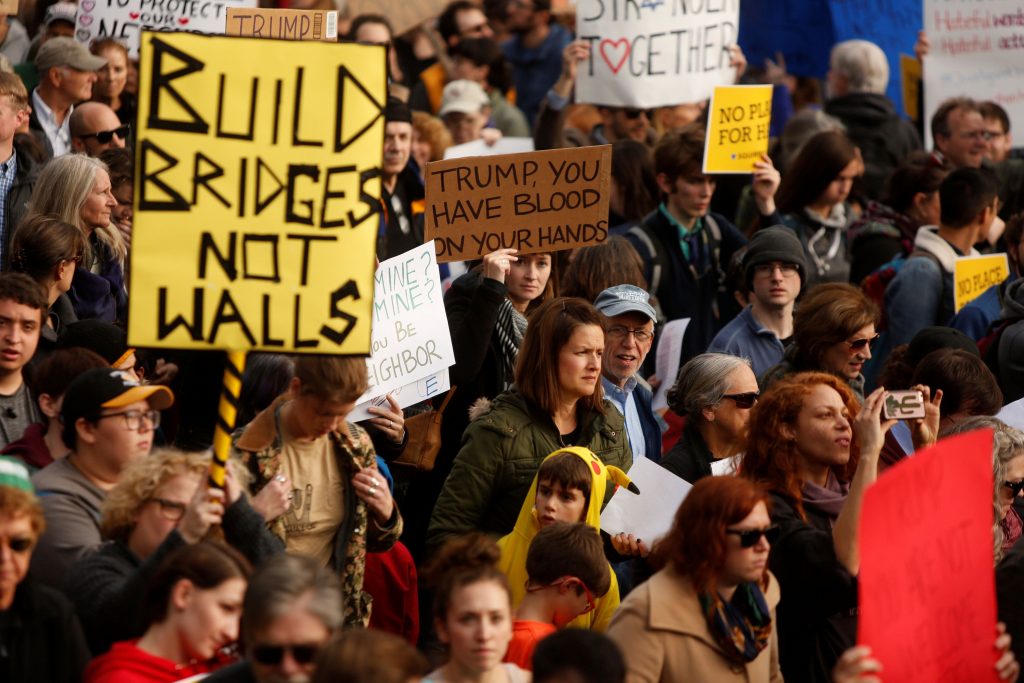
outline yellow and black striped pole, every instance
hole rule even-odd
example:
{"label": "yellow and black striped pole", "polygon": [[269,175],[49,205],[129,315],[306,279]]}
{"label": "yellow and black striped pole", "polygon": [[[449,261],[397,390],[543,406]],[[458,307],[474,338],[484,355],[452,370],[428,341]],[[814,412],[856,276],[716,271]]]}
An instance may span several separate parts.
{"label": "yellow and black striped pole", "polygon": [[237,414],[239,396],[242,383],[242,375],[246,360],[246,352],[229,350],[224,374],[213,441],[213,455],[208,476],[210,486],[223,489],[225,484],[227,461],[230,455],[231,435],[234,428]]}

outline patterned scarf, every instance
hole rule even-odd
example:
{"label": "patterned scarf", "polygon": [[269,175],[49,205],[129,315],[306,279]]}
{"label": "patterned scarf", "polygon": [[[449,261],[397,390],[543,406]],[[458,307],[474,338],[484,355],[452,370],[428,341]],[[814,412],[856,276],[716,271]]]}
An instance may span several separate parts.
{"label": "patterned scarf", "polygon": [[759,587],[753,583],[745,583],[738,586],[731,601],[725,603],[716,591],[699,591],[698,597],[706,618],[710,631],[730,661],[743,665],[754,660],[768,644],[772,630],[771,616],[763,594]]}
{"label": "patterned scarf", "polygon": [[498,339],[502,365],[504,389],[508,389],[513,384],[515,361],[525,333],[527,325],[527,319],[515,309],[509,299],[505,298],[499,308],[497,318],[495,331]]}

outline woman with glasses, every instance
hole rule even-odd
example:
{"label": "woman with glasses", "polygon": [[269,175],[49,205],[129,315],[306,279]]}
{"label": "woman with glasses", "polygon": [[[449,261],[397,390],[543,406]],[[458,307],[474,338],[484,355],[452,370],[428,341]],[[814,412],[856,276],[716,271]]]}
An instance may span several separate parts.
{"label": "woman with glasses", "polygon": [[668,393],[669,408],[675,413],[688,419],[681,437],[660,462],[662,466],[690,483],[713,474],[712,466],[714,462],[740,455],[746,447],[747,429],[751,411],[759,397],[757,381],[748,360],[727,354],[707,353],[693,358],[681,368],[675,384]]}
{"label": "woman with glasses", "polygon": [[872,356],[872,347],[878,339],[876,328],[880,316],[877,306],[858,289],[848,284],[826,283],[813,288],[805,295],[795,313],[793,342],[787,347],[782,363],[768,370],[761,379],[761,389],[767,389],[777,380],[792,373],[810,371],[830,373],[844,380],[859,400],[863,400],[864,382],[863,367]]}
{"label": "woman with glasses", "polygon": [[46,525],[46,520],[24,465],[10,458],[0,456],[0,679],[7,683],[32,683],[39,681],[70,683],[79,681],[90,656],[81,627],[71,605],[63,594],[28,577],[29,564],[36,544]]}
{"label": "woman with glasses", "polygon": [[770,496],[761,486],[736,476],[702,478],[691,490],[677,512],[672,529],[656,546],[652,558],[659,571],[625,598],[612,620],[608,636],[618,645],[626,661],[630,683],[666,683],[678,681],[781,683],[775,614],[780,598],[779,583],[768,569],[769,552],[780,530],[770,520]]}
{"label": "woman with glasses", "polygon": [[768,487],[772,521],[780,530],[769,559],[769,568],[778,579],[785,598],[779,608],[778,621],[781,666],[790,680],[825,683],[841,654],[854,644],[856,633],[856,577],[859,571],[858,523],[864,492],[877,479],[879,456],[885,434],[895,422],[881,420],[885,392],[880,388],[867,397],[862,408],[848,383],[831,374],[810,371],[780,380],[764,393],[750,417],[748,446],[740,468],[741,475]]}
{"label": "woman with glasses", "polygon": [[286,498],[272,499],[272,492],[261,492],[251,505],[233,476],[229,476],[224,491],[210,487],[205,483],[210,461],[209,455],[164,449],[136,461],[126,471],[103,505],[101,528],[106,544],[79,562],[70,573],[66,585],[85,627],[93,655],[105,653],[114,642],[138,637],[145,631],[140,608],[147,584],[162,561],[176,549],[202,541],[213,527],[221,526],[226,541],[240,551],[254,564],[283,551],[283,544],[265,528],[267,519],[253,509],[254,504],[275,517],[283,513],[289,502]]}
{"label": "woman with glasses", "polygon": [[163,560],[147,583],[144,601],[138,606],[142,611],[145,630],[139,638],[115,643],[110,651],[92,660],[86,670],[84,683],[170,683],[203,678],[208,673],[233,661],[244,595],[251,568],[245,557],[230,547],[216,541],[204,541],[175,549]]}

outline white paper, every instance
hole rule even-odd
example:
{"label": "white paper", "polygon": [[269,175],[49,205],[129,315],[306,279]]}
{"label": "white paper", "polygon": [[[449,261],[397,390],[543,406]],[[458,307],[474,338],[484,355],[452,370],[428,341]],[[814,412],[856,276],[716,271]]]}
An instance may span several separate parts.
{"label": "white paper", "polygon": [[631,534],[651,546],[671,529],[678,507],[693,486],[644,456],[635,459],[628,475],[641,493],[635,494],[622,487],[617,490],[601,514],[601,529],[611,534],[625,533]]}
{"label": "white paper", "polygon": [[445,150],[444,159],[461,158],[479,156],[489,156],[505,154],[528,152],[534,151],[534,143],[532,138],[526,137],[503,137],[493,144],[489,145],[481,139],[458,145],[451,146]]}
{"label": "white paper", "polygon": [[1024,430],[1024,397],[1003,407],[996,417],[1012,427],[1019,429]]}
{"label": "white paper", "polygon": [[715,86],[731,84],[735,79],[735,70],[730,66],[729,45],[737,42],[739,25],[739,0],[726,0],[718,2],[680,2],[676,0],[639,0],[627,2],[600,0],[579,0],[577,7],[577,37],[590,45],[590,58],[579,65],[576,92],[577,102],[611,106],[648,108],[698,102],[709,99]]}
{"label": "white paper", "polygon": [[684,336],[690,321],[690,318],[668,321],[659,333],[658,347],[656,357],[656,375],[661,382],[653,398],[652,407],[655,411],[663,411],[667,409],[667,394],[675,382],[679,370]]}
{"label": "white paper", "polygon": [[[395,389],[390,392],[402,409],[442,394],[450,389],[449,370],[444,370],[428,377]],[[356,405],[352,412],[345,418],[351,422],[358,422],[375,416],[368,412],[371,406],[390,408],[385,394],[365,402]]]}
{"label": "white paper", "polygon": [[367,360],[370,388],[356,401],[358,405],[416,383],[449,368],[455,361],[443,300],[443,294],[436,260],[434,240],[381,263],[375,273],[371,355]]}
{"label": "white paper", "polygon": [[205,0],[164,2],[160,0],[80,0],[76,17],[76,40],[87,45],[99,38],[108,36],[116,38],[126,45],[132,59],[138,59],[141,30],[166,31],[185,31],[197,33],[223,35],[226,29],[226,13],[228,7],[258,7],[257,0]]}
{"label": "white paper", "polygon": [[738,455],[727,458],[711,462],[712,476],[734,475],[738,471],[740,463],[742,459],[742,455]]}
{"label": "white paper", "polygon": [[[929,121],[942,102],[948,98],[964,96],[980,101],[993,100],[1004,108],[1013,122],[1024,121],[1024,62],[1021,58],[1020,0],[981,0],[966,3],[961,0],[924,0],[923,9],[924,28],[930,43],[930,50],[924,59],[923,72],[925,100],[924,120]],[[932,147],[930,126],[925,125],[926,150]]]}

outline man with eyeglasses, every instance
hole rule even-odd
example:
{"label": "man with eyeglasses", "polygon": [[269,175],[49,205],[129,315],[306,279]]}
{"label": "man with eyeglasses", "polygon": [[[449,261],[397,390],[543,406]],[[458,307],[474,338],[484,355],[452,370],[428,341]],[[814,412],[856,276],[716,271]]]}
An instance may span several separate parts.
{"label": "man with eyeglasses", "polygon": [[295,555],[282,555],[266,561],[250,578],[244,600],[240,628],[241,638],[244,648],[244,661],[216,672],[205,679],[206,683],[309,683],[314,672],[314,661],[318,651],[342,625],[342,592],[336,575],[309,558]]}
{"label": "man with eyeglasses", "polygon": [[56,587],[62,586],[69,568],[81,557],[101,544],[100,511],[107,494],[119,481],[122,470],[135,459],[147,456],[152,448],[154,431],[160,424],[160,411],[172,406],[173,394],[166,386],[143,385],[125,372],[111,368],[88,370],[73,381],[64,396],[61,412],[64,442],[70,450],[69,454],[47,466],[34,475],[33,482],[39,494],[47,520],[47,529],[41,540],[32,565],[33,576],[43,583]]}
{"label": "man with eyeglasses", "polygon": [[57,157],[72,151],[70,127],[70,116],[76,104],[89,100],[92,95],[92,87],[97,78],[96,71],[105,65],[107,60],[90,54],[87,48],[73,38],[58,37],[50,39],[40,49],[34,61],[40,76],[39,85],[32,91],[29,127],[37,135],[50,157]]}
{"label": "man with eyeglasses", "polygon": [[749,243],[742,258],[742,266],[749,304],[740,314],[724,326],[711,342],[707,351],[725,353],[748,359],[755,376],[760,377],[769,369],[782,361],[786,345],[793,335],[793,314],[795,302],[803,287],[807,269],[803,246],[793,231],[781,226],[773,226],[756,233]]}
{"label": "man with eyeglasses", "polygon": [[965,97],[947,99],[939,107],[931,119],[931,130],[935,149],[957,167],[981,168],[988,144],[985,135],[985,125],[979,105],[976,101]]}
{"label": "man with eyeglasses", "polygon": [[[479,3],[468,0],[454,0],[446,6],[437,19],[437,28],[448,56],[452,57],[463,39],[470,38],[494,39],[494,33]],[[439,54],[438,61],[421,71],[416,82],[413,86],[409,98],[410,109],[436,114],[441,108],[443,89],[449,76],[450,65],[444,57]]]}
{"label": "man with eyeglasses", "polygon": [[638,382],[636,375],[653,345],[656,312],[649,302],[650,295],[641,288],[631,285],[618,285],[602,291],[594,302],[595,307],[603,314],[606,324],[605,349],[602,359],[602,385],[606,396],[624,416],[629,443],[634,459],[644,456],[656,462],[661,458],[661,425],[652,408],[652,392],[644,383]]}
{"label": "man with eyeglasses", "polygon": [[99,157],[105,150],[125,147],[129,130],[129,124],[122,124],[113,109],[107,105],[99,102],[86,102],[75,108],[70,117],[70,129],[72,149],[77,153],[84,153],[92,157]]}

